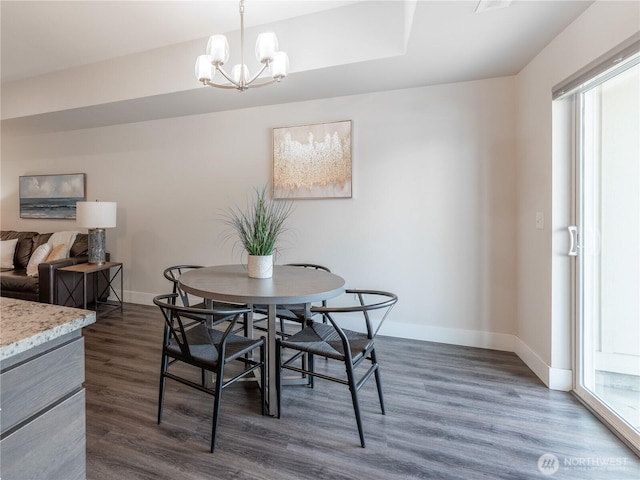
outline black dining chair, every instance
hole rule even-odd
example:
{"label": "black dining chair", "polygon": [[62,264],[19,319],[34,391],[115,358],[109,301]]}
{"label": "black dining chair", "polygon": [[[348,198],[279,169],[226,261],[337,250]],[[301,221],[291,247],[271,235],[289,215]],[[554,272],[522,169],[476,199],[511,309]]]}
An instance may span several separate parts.
{"label": "black dining chair", "polygon": [[[280,327],[279,335],[283,336],[287,335],[285,328],[286,322],[294,322],[303,325],[305,318],[305,304],[285,304],[283,305],[278,305],[276,309],[276,317],[279,319]],[[312,269],[331,273],[331,270],[327,267],[318,264],[310,263],[290,263],[284,265],[289,266]],[[267,315],[267,310],[265,306],[258,305],[260,306],[254,306],[254,312],[264,315]],[[322,306],[326,306],[326,300],[322,300]],[[327,322],[326,318],[323,317],[323,323]]]}
{"label": "black dining chair", "polygon": [[[242,378],[252,375],[254,371],[259,370],[260,380],[261,412],[265,415],[265,342],[264,337],[257,339],[236,335],[233,330],[239,318],[252,310],[248,307],[231,309],[217,308],[212,309],[187,307],[176,305],[178,293],[155,296],[153,302],[161,309],[165,322],[162,352],[158,407],[158,424],[161,424],[166,382],[167,378],[214,396],[212,428],[210,451],[214,453],[221,400],[223,390]],[[182,375],[170,371],[170,367],[180,362],[213,373],[215,377],[215,384],[211,387],[197,383]],[[234,368],[232,378],[225,379],[225,366],[232,362],[240,364],[243,368],[238,374]],[[256,360],[251,355],[258,348],[260,357]]]}
{"label": "black dining chair", "polygon": [[164,270],[163,275],[172,285],[172,293],[179,295],[173,299],[181,298],[182,306],[189,307],[204,308],[204,301],[200,301],[198,304],[190,305],[190,299],[187,293],[182,290],[179,286],[179,279],[182,274],[188,271],[195,269],[204,268],[200,265],[194,265],[187,264],[183,265],[176,265],[168,267]]}
{"label": "black dining chair", "polygon": [[[166,268],[163,273],[164,277],[172,283],[172,292],[178,296],[174,298],[174,303],[178,298],[182,301],[182,306],[197,308],[206,308],[206,302],[201,298],[197,303],[191,304],[191,297],[185,291],[180,288],[179,281],[181,275],[194,269],[204,268],[200,265],[185,264],[183,265],[176,265]],[[220,302],[209,302],[213,308],[223,308],[228,309],[235,308],[239,305]],[[246,313],[238,324],[234,334],[244,329],[246,337],[249,334],[246,330],[247,322],[247,316]],[[254,320],[256,324],[260,320]]]}
{"label": "black dining chair", "polygon": [[[278,418],[281,414],[282,380],[282,370],[290,370],[308,376],[309,386],[313,388],[313,378],[316,377],[343,384],[348,385],[351,394],[361,445],[364,449],[365,442],[357,393],[371,376],[375,376],[381,411],[385,412],[379,366],[375,349],[375,338],[379,329],[398,299],[395,294],[383,291],[355,289],[345,290],[346,297],[358,300],[349,302],[344,306],[315,306],[311,308],[312,313],[320,314],[329,321],[325,324],[309,318],[301,331],[290,336],[276,339],[276,361]],[[346,377],[337,377],[314,371],[314,356],[324,357],[344,363],[346,370]],[[362,325],[361,331],[351,330],[341,327],[337,318],[348,318],[351,324],[358,318]],[[369,369],[356,381],[355,369],[366,360],[369,360]],[[283,361],[284,349],[297,351],[292,356]],[[372,317],[374,310],[377,320],[375,330]],[[296,362],[301,358],[300,367]]]}

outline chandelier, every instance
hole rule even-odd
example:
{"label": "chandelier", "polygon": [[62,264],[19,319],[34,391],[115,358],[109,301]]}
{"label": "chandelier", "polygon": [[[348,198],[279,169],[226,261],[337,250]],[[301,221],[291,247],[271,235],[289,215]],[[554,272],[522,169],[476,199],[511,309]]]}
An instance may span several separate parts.
{"label": "chandelier", "polygon": [[[229,60],[229,44],[225,35],[214,35],[209,38],[206,55],[200,55],[197,59],[195,67],[196,78],[206,86],[244,91],[250,87],[258,87],[277,82],[286,77],[289,66],[289,61],[286,53],[278,50],[278,41],[275,33],[271,32],[262,33],[257,37],[255,49],[256,59],[263,65],[254,76],[250,77],[248,68],[244,61],[244,0],[240,0],[239,8],[240,18],[240,64],[234,66],[230,75],[221,67]],[[230,83],[217,83],[212,81],[217,71]],[[260,82],[255,82],[268,67],[271,79],[262,78]]]}

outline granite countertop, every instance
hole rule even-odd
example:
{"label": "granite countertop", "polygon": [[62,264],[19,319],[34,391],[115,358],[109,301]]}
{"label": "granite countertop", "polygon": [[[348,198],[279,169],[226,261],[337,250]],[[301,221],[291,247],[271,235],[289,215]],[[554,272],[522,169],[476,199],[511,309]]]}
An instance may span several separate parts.
{"label": "granite countertop", "polygon": [[0,297],[0,361],[66,334],[82,328],[95,322],[95,312],[86,310],[28,301],[10,298]]}

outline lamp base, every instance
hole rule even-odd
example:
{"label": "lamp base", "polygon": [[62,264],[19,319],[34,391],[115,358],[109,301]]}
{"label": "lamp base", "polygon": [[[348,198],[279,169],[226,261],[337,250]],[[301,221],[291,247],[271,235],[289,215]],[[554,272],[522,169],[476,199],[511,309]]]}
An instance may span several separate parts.
{"label": "lamp base", "polygon": [[91,229],[88,232],[88,263],[100,265],[104,264],[106,260],[106,236],[105,229],[101,228]]}

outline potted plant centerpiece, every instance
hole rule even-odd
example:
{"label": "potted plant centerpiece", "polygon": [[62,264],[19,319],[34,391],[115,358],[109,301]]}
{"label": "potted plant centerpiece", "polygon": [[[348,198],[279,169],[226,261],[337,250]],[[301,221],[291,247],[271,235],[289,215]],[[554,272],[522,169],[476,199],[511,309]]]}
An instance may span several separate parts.
{"label": "potted plant centerpiece", "polygon": [[273,273],[273,256],[276,252],[281,235],[286,231],[286,221],[293,210],[291,202],[283,200],[276,201],[268,198],[266,186],[260,189],[255,188],[253,197],[244,211],[235,206],[227,210],[224,221],[231,229],[231,234],[248,254],[248,275],[252,278],[271,278]]}

